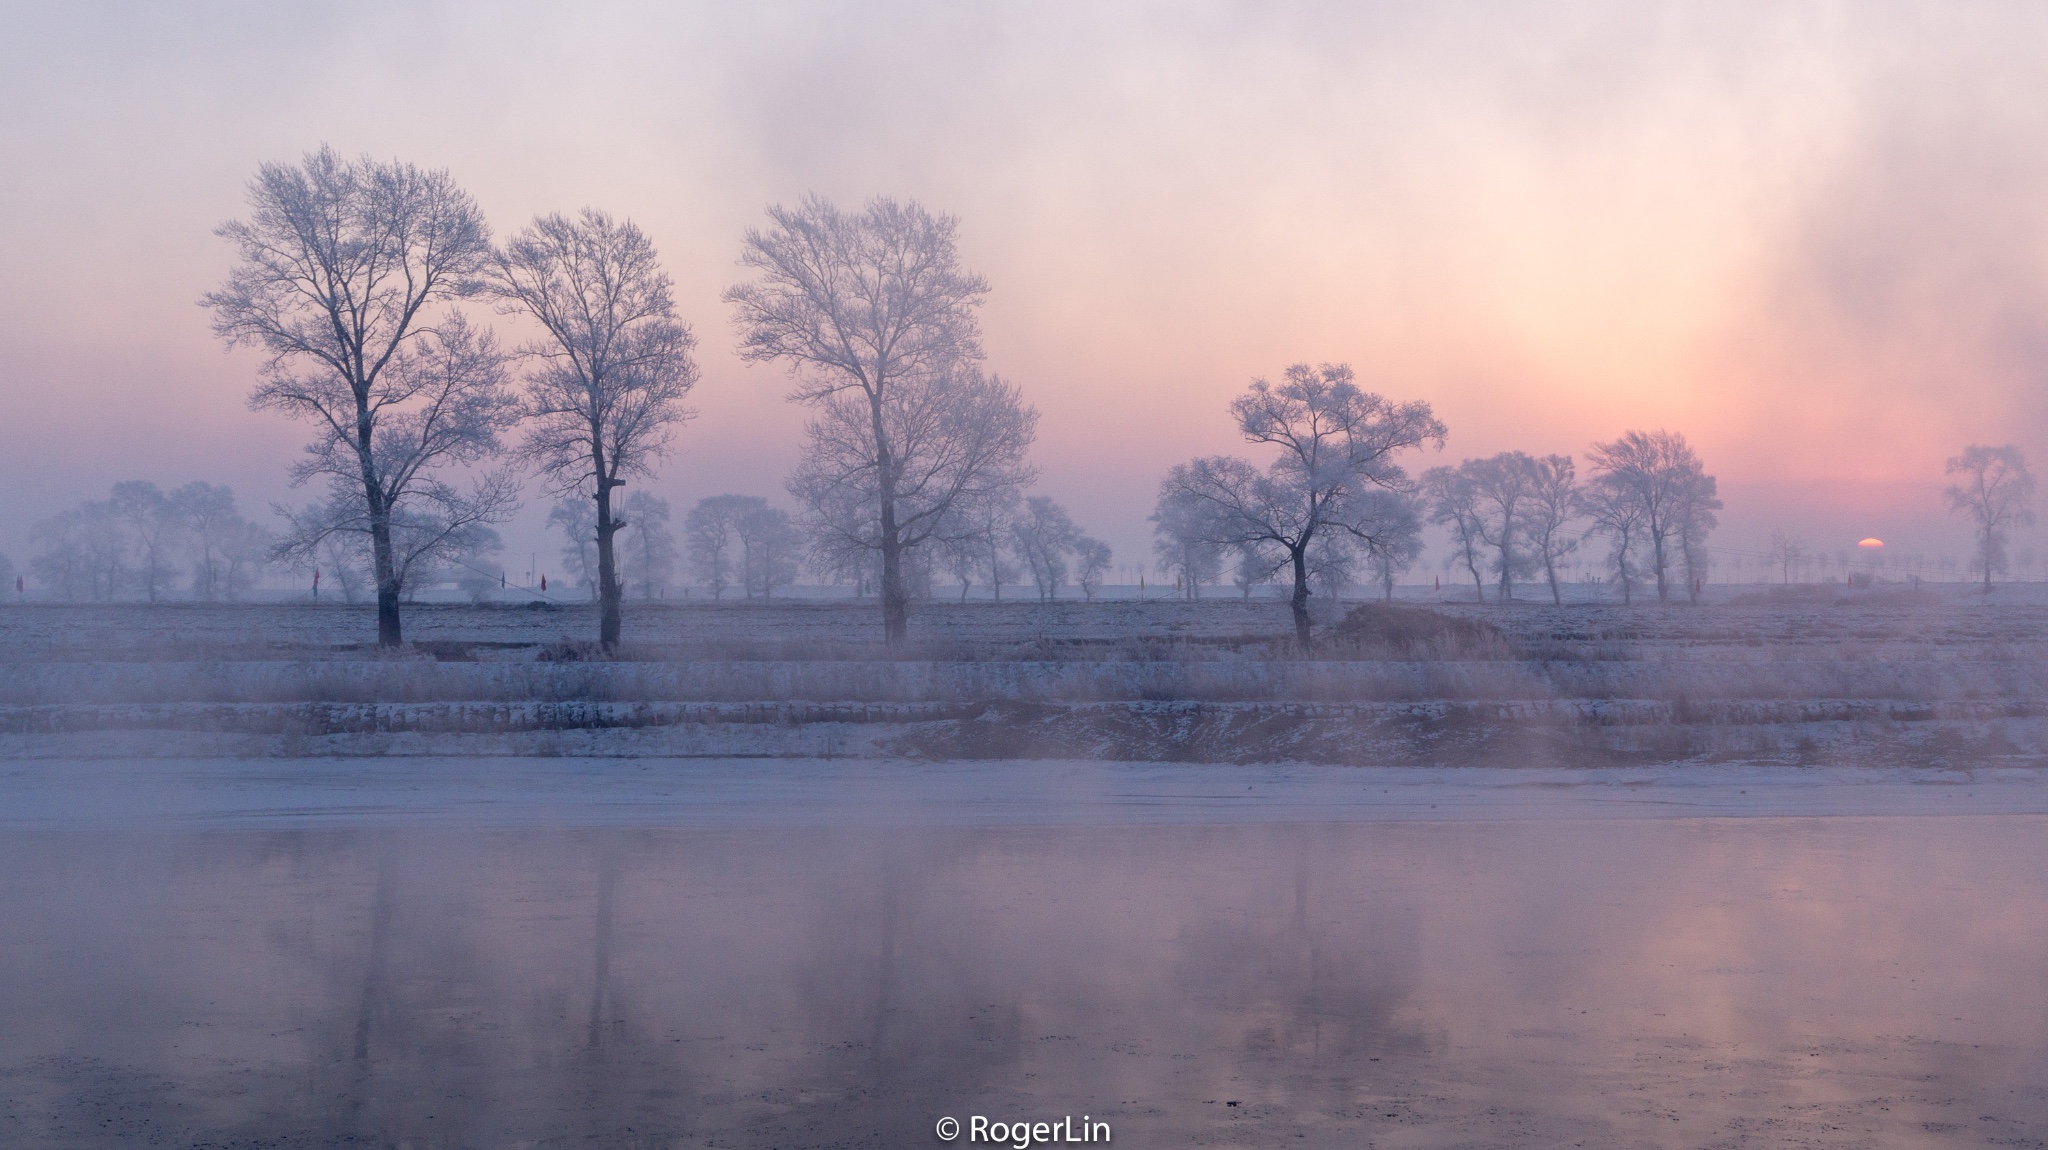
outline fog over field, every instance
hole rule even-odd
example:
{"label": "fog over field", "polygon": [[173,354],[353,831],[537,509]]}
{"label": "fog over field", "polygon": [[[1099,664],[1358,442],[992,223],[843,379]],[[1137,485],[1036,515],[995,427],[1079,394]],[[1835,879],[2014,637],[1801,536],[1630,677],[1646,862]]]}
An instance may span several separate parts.
{"label": "fog over field", "polygon": [[0,880],[0,1147],[1133,1145],[1905,1147],[2047,1144],[2048,541],[2036,513],[2048,236],[2047,17],[2023,6],[1620,3],[469,4],[0,6]]}

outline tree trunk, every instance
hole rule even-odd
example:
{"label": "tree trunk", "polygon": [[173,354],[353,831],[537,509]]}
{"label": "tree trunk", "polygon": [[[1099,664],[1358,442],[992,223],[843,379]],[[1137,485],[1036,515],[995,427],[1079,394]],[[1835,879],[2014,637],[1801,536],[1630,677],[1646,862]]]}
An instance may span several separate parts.
{"label": "tree trunk", "polygon": [[1653,547],[1653,563],[1659,601],[1668,601],[1668,595],[1665,545],[1664,535],[1653,532],[1651,540]]}
{"label": "tree trunk", "polygon": [[392,545],[388,510],[373,511],[371,518],[373,557],[377,586],[378,638],[379,646],[390,648],[402,645],[402,635],[399,604],[401,590]]}
{"label": "tree trunk", "polygon": [[885,641],[890,648],[898,648],[907,641],[908,596],[902,578],[900,540],[898,536],[893,501],[885,499],[881,511],[882,586],[881,594]]}
{"label": "tree trunk", "polygon": [[1305,539],[1300,547],[1291,548],[1291,559],[1294,572],[1294,586],[1291,602],[1292,612],[1298,646],[1305,651],[1311,644],[1311,628],[1308,602],[1310,594],[1306,569],[1305,554],[1307,544]]}
{"label": "tree trunk", "polygon": [[1552,592],[1554,605],[1561,605],[1561,593],[1553,561],[1549,559],[1546,551],[1545,569],[1547,581]]}
{"label": "tree trunk", "polygon": [[595,498],[597,507],[597,527],[596,531],[600,612],[600,644],[608,652],[615,650],[620,641],[622,626],[622,587],[617,579],[614,541],[616,533],[625,523],[612,517],[610,493],[614,487],[623,485],[621,480],[600,478]]}
{"label": "tree trunk", "polygon": [[1512,516],[1503,519],[1501,543],[1499,548],[1501,560],[1500,585],[1500,600],[1504,605],[1513,601],[1512,595],[1514,562],[1511,544],[1514,528]]}

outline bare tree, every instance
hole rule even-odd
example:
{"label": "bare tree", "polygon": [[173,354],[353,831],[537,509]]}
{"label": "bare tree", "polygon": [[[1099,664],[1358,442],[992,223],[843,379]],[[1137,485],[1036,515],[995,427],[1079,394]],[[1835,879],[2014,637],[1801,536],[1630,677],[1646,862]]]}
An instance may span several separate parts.
{"label": "bare tree", "polygon": [[1976,529],[1976,567],[1982,574],[1984,591],[1991,591],[1994,574],[2006,569],[2009,528],[2033,524],[2031,500],[2035,484],[2019,447],[1973,445],[1946,463],[1945,474],[1963,477],[1961,482],[1950,486],[1945,492],[1950,511],[1970,514]]}
{"label": "bare tree", "polygon": [[548,523],[562,532],[563,542],[559,553],[565,569],[575,580],[575,584],[585,589],[592,602],[597,602],[599,594],[595,542],[596,511],[592,501],[578,496],[572,496],[557,502],[550,511]]}
{"label": "bare tree", "polygon": [[1076,584],[1083,590],[1085,600],[1092,601],[1113,561],[1113,551],[1106,542],[1083,534],[1076,544],[1074,556],[1074,575]]}
{"label": "bare tree", "polygon": [[684,519],[685,544],[694,574],[716,599],[722,598],[723,590],[739,580],[741,567],[735,556],[735,549],[739,544],[738,519],[753,505],[750,497],[735,495],[720,495],[702,498]]}
{"label": "bare tree", "polygon": [[29,562],[38,582],[64,601],[115,599],[127,585],[129,576],[127,567],[128,541],[109,501],[92,501],[34,524],[30,536],[39,549]]}
{"label": "bare tree", "polygon": [[500,369],[488,336],[476,336],[452,316],[435,326],[423,322],[427,306],[462,295],[489,254],[488,232],[479,209],[446,173],[365,158],[348,162],[326,147],[295,164],[265,164],[248,188],[249,218],[215,230],[238,249],[239,261],[223,286],[200,301],[214,313],[214,331],[230,346],[255,346],[268,356],[251,405],[311,421],[318,432],[294,478],[300,483],[317,474],[354,487],[355,522],[370,538],[377,589],[379,642],[390,647],[403,641],[398,608],[402,575],[393,548],[394,521],[407,518],[407,504],[428,485],[437,516],[458,527],[493,521],[509,508],[510,484],[485,480],[465,497],[431,478],[437,466],[475,462],[497,450],[497,435],[514,414],[500,389]]}
{"label": "bare tree", "polygon": [[182,530],[191,567],[191,592],[202,600],[229,599],[252,586],[274,544],[265,530],[240,516],[232,489],[196,480],[173,491],[166,498]]}
{"label": "bare tree", "polygon": [[1018,517],[1012,528],[1012,550],[1030,574],[1042,602],[1056,599],[1059,587],[1067,581],[1069,559],[1074,556],[1084,536],[1065,510],[1049,497],[1035,496],[1027,499],[1025,513]]}
{"label": "bare tree", "polygon": [[[412,479],[387,485],[385,490],[400,489],[403,497],[387,505],[386,527],[388,575],[376,572],[375,523],[360,492],[340,479],[330,483],[330,498],[295,511],[280,506],[273,509],[287,520],[287,532],[271,546],[267,559],[302,568],[317,562],[327,554],[326,542],[335,535],[360,536],[368,548],[380,603],[387,589],[396,603],[411,600],[420,586],[436,581],[441,569],[497,538],[490,524],[504,520],[516,505],[516,488],[509,476],[501,472],[480,477],[467,493],[444,483]],[[386,434],[386,441],[398,440],[411,458],[420,441],[412,435]],[[403,421],[387,419],[387,430]]]}
{"label": "bare tree", "polygon": [[1470,460],[1460,467],[1470,478],[1478,514],[1477,524],[1481,540],[1494,549],[1500,603],[1512,603],[1514,578],[1533,569],[1531,558],[1520,550],[1537,482],[1536,461],[1524,452],[1502,452],[1486,459]]}
{"label": "bare tree", "polygon": [[769,505],[766,500],[756,497],[735,519],[737,538],[742,550],[743,585],[749,599],[757,593],[764,598],[772,598],[775,588],[792,584],[800,571],[800,534],[787,512]]}
{"label": "bare tree", "polygon": [[524,450],[559,495],[582,494],[594,498],[601,645],[615,649],[622,631],[622,597],[614,537],[626,522],[615,514],[611,493],[631,476],[648,476],[652,461],[666,452],[674,426],[692,415],[681,402],[697,381],[693,334],[675,315],[668,279],[649,240],[632,222],[587,207],[574,221],[556,213],[540,216],[496,253],[490,272],[491,290],[509,311],[524,312],[543,328],[546,336],[522,349],[541,365],[529,375],[523,412],[534,425]]}
{"label": "bare tree", "polygon": [[153,482],[139,480],[117,482],[112,489],[110,504],[114,514],[121,520],[134,544],[138,564],[136,576],[149,601],[153,603],[169,588],[182,526],[178,510]]}
{"label": "bare tree", "polygon": [[1376,514],[1383,525],[1382,530],[1367,542],[1365,559],[1373,581],[1381,587],[1383,601],[1392,602],[1398,576],[1413,566],[1423,551],[1422,521],[1415,497],[1411,493],[1390,491],[1375,493],[1384,508]]}
{"label": "bare tree", "polygon": [[[1660,600],[1669,599],[1668,581],[1674,545],[1703,563],[1705,535],[1715,524],[1712,512],[1720,508],[1712,477],[1705,474],[1699,458],[1681,434],[1665,431],[1652,432],[1630,431],[1611,443],[1597,444],[1590,451],[1597,474],[1609,481],[1607,496],[1632,498],[1637,504],[1640,530],[1650,549],[1650,570],[1654,575]],[[1689,584],[1695,596],[1697,583]]]}
{"label": "bare tree", "polygon": [[1344,592],[1354,583],[1361,556],[1358,541],[1346,534],[1323,532],[1311,546],[1308,555],[1309,575],[1314,588],[1333,603],[1340,602]]}
{"label": "bare tree", "polygon": [[[888,468],[879,467],[870,407],[859,396],[843,394],[824,400],[807,426],[807,449],[787,487],[802,507],[802,523],[818,556],[838,556],[824,565],[867,570],[863,554],[878,561],[886,634],[906,635],[908,601],[927,594],[934,563],[923,551],[963,532],[979,534],[983,506],[1009,506],[1035,473],[1023,461],[1035,430],[1036,412],[1023,404],[1019,391],[999,378],[963,369],[935,379],[898,379],[882,412],[883,437],[890,443]],[[889,606],[890,575],[885,540],[895,539],[898,612]],[[884,474],[894,512],[886,532],[881,514]]]}
{"label": "bare tree", "polygon": [[312,554],[301,558],[300,567],[312,567],[316,575],[325,572],[331,584],[341,589],[345,603],[353,605],[369,584],[368,557],[364,539],[335,533],[323,539]]}
{"label": "bare tree", "polygon": [[1582,493],[1582,507],[1591,524],[1586,534],[1604,534],[1610,542],[1609,564],[1622,589],[1625,604],[1632,603],[1633,581],[1640,568],[1633,551],[1641,538],[1646,511],[1643,502],[1627,481],[1610,474],[1602,474],[1595,477]]}
{"label": "bare tree", "polygon": [[1463,563],[1475,582],[1475,593],[1479,602],[1484,603],[1484,579],[1480,570],[1480,553],[1484,543],[1484,532],[1478,501],[1478,489],[1467,467],[1438,466],[1430,469],[1422,475],[1421,490],[1429,501],[1430,522],[1449,527],[1452,535],[1453,550],[1452,561]]}
{"label": "bare tree", "polygon": [[770,207],[771,228],[746,233],[741,261],[757,278],[726,290],[745,359],[785,363],[798,384],[790,398],[817,407],[804,463],[791,483],[815,539],[828,535],[828,548],[872,551],[879,557],[884,636],[892,646],[907,640],[909,598],[905,563],[912,550],[940,536],[961,503],[1003,499],[1030,481],[1023,457],[1035,433],[1036,415],[1012,388],[975,370],[982,357],[975,311],[989,290],[985,281],[959,267],[953,217],[933,216],[918,205],[878,197],[857,213],[847,213],[814,196],[794,208]]}
{"label": "bare tree", "polygon": [[1718,512],[1724,505],[1717,495],[1717,480],[1695,466],[1681,472],[1674,480],[1673,523],[1686,574],[1688,599],[1695,603],[1699,601],[1712,562],[1706,544],[1706,538],[1718,524]]}
{"label": "bare tree", "polygon": [[628,495],[624,503],[627,541],[621,561],[622,583],[637,584],[643,601],[662,598],[674,570],[676,547],[669,525],[671,513],[668,501],[645,491],[635,491]]}
{"label": "bare tree", "polygon": [[1771,534],[1767,561],[1780,570],[1782,583],[1789,585],[1793,569],[1802,563],[1807,555],[1804,541],[1780,529],[1774,529]]}
{"label": "bare tree", "polygon": [[1571,457],[1554,454],[1531,460],[1529,502],[1523,532],[1540,563],[1556,606],[1562,603],[1558,562],[1578,549],[1579,537],[1567,528],[1582,517],[1581,497],[1576,478],[1574,461]]}
{"label": "bare tree", "polygon": [[1193,497],[1169,483],[1163,483],[1151,521],[1154,525],[1154,552],[1162,572],[1175,576],[1183,596],[1191,600],[1199,599],[1199,587],[1217,582],[1221,578],[1224,548],[1210,540],[1222,533],[1214,522],[1214,512],[1210,503]]}
{"label": "bare tree", "polygon": [[1259,378],[1230,408],[1246,441],[1277,447],[1278,456],[1263,473],[1244,460],[1217,456],[1174,467],[1167,485],[1208,506],[1218,527],[1215,544],[1266,544],[1284,553],[1295,574],[1291,605],[1297,641],[1305,649],[1310,641],[1309,548],[1323,531],[1343,532],[1368,542],[1387,526],[1375,517],[1381,505],[1361,497],[1373,489],[1406,490],[1409,478],[1391,459],[1399,451],[1431,442],[1441,445],[1446,431],[1425,402],[1395,404],[1358,388],[1349,365],[1290,365],[1279,387]]}
{"label": "bare tree", "polygon": [[1248,601],[1253,588],[1270,583],[1279,570],[1287,561],[1285,557],[1275,558],[1267,548],[1255,542],[1234,544],[1228,549],[1233,557],[1231,583],[1239,590],[1241,599]]}
{"label": "bare tree", "polygon": [[996,601],[1000,601],[1002,586],[1017,581],[1019,573],[1008,552],[1008,544],[1019,501],[1014,490],[995,498],[977,501],[972,506],[956,508],[948,526],[938,533],[939,558],[946,569],[960,584],[960,601],[965,602],[975,580],[985,578]]}

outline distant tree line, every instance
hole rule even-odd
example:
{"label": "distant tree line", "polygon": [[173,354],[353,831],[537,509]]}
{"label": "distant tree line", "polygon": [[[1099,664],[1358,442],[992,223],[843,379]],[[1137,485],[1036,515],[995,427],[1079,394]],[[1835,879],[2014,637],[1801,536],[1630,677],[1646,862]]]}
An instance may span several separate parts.
{"label": "distant tree line", "polygon": [[[28,565],[38,582],[62,599],[100,601],[139,597],[155,602],[178,592],[201,600],[232,600],[252,588],[269,563],[274,541],[267,531],[240,515],[232,491],[224,486],[195,481],[167,492],[147,480],[116,483],[107,499],[86,501],[34,525],[31,538],[36,550]],[[10,592],[17,577],[9,565],[4,573]]]}

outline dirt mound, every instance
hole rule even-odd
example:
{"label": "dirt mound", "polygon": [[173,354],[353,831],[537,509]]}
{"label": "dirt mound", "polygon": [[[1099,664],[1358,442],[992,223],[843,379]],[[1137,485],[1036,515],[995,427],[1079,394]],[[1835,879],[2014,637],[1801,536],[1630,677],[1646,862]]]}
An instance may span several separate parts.
{"label": "dirt mound", "polygon": [[1510,641],[1500,629],[1484,621],[1462,618],[1426,609],[1371,602],[1352,609],[1327,635],[1328,640],[1359,651],[1405,658],[1503,657],[1512,654]]}

